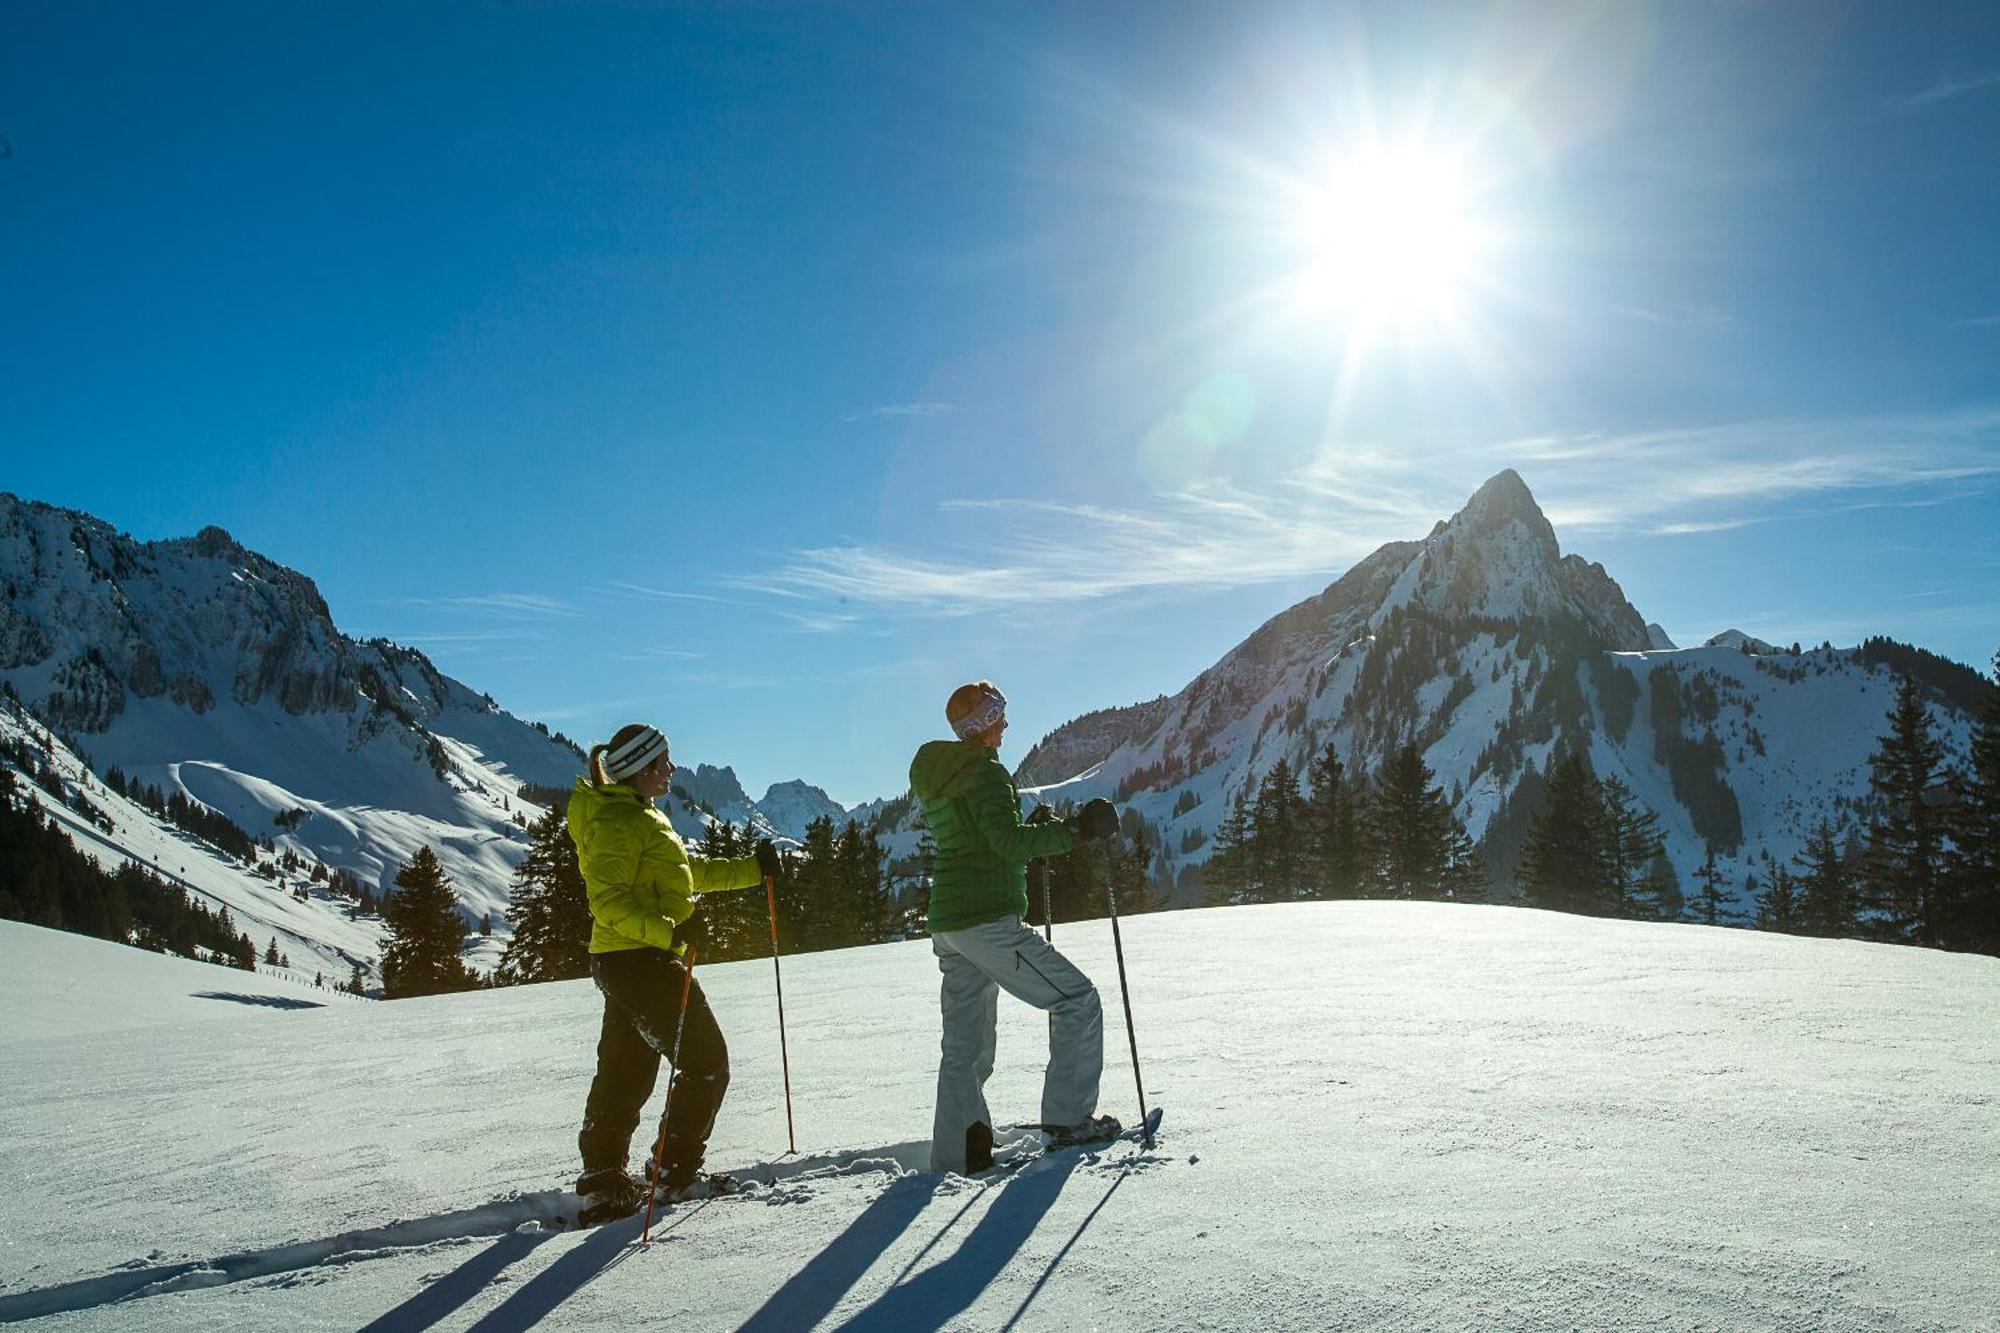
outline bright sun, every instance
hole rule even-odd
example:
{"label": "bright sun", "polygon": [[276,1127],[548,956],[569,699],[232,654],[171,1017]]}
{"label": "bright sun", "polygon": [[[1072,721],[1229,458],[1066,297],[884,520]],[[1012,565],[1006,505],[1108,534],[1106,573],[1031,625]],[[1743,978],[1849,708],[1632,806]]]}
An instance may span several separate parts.
{"label": "bright sun", "polygon": [[1310,257],[1297,276],[1297,296],[1311,310],[1339,315],[1367,325],[1450,320],[1466,283],[1475,275],[1483,246],[1482,230],[1469,211],[1471,200],[1465,173],[1449,156],[1417,149],[1382,149],[1350,156],[1333,164],[1307,199],[1297,223],[1298,241]]}

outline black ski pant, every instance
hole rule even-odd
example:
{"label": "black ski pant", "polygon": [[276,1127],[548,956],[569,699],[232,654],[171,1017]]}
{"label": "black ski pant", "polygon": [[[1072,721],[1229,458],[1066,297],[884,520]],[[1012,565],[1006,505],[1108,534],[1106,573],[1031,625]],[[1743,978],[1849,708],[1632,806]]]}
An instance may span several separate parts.
{"label": "black ski pant", "polygon": [[[595,1073],[578,1142],[585,1173],[624,1167],[640,1114],[655,1085],[662,1056],[672,1057],[687,973],[681,958],[660,949],[643,948],[591,955],[592,976],[605,1001]],[[696,979],[689,991],[688,1013],[680,1038],[678,1074],[673,1080],[665,1120],[666,1142],[662,1161],[668,1173],[691,1173],[699,1167],[729,1078],[727,1050],[720,1030]]]}

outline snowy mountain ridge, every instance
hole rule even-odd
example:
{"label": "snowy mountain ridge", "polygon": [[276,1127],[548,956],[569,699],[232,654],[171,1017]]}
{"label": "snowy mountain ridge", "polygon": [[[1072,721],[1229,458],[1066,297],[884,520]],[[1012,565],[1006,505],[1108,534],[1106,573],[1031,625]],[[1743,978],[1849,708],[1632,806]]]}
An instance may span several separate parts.
{"label": "snowy mountain ridge", "polygon": [[[241,546],[219,527],[190,538],[142,543],[85,514],[0,493],[0,675],[39,725],[9,724],[37,741],[68,737],[101,777],[116,767],[129,779],[198,801],[273,846],[385,890],[419,846],[431,846],[454,883],[468,927],[489,919],[499,936],[471,953],[487,965],[496,960],[513,873],[526,848],[525,829],[543,810],[521,796],[523,786],[566,789],[583,767],[578,748],[438,670],[422,652],[381,639],[358,641],[340,632],[313,580]],[[717,816],[767,832],[790,832],[749,803],[731,771],[700,764],[683,779],[710,792]],[[327,959],[346,959],[370,942],[343,928],[315,937],[299,922],[251,914],[245,917]],[[684,836],[699,839],[711,819],[691,801],[669,798],[666,810]],[[194,879],[193,891],[244,913],[234,896],[209,890],[244,873],[228,867]],[[787,821],[813,803],[789,788],[779,796]],[[158,838],[135,834],[130,859],[149,862]],[[133,804],[131,828],[156,819]],[[117,842],[128,824],[122,813],[114,831],[99,833]]]}
{"label": "snowy mountain ridge", "polygon": [[[1401,745],[1417,744],[1471,835],[1506,871],[1551,756],[1566,746],[1583,746],[1600,776],[1619,776],[1660,819],[1669,855],[1684,880],[1712,848],[1736,885],[1769,857],[1788,861],[1820,818],[1851,831],[1868,795],[1868,762],[1894,694],[1894,675],[1856,653],[1828,648],[1788,655],[1739,633],[1718,636],[1714,646],[1675,650],[1662,629],[1645,621],[1603,566],[1564,553],[1522,478],[1510,470],[1496,475],[1422,541],[1387,543],[1320,593],[1278,614],[1169,699],[1088,714],[1041,739],[1020,764],[1020,779],[1040,800],[1081,800],[1100,795],[1131,805],[1162,831],[1164,860],[1177,872],[1204,864],[1227,808],[1282,760],[1300,775],[1329,743],[1352,772],[1373,772]],[[1968,710],[1942,692],[1932,692],[1932,721],[1949,754],[1962,754],[1972,725]]]}

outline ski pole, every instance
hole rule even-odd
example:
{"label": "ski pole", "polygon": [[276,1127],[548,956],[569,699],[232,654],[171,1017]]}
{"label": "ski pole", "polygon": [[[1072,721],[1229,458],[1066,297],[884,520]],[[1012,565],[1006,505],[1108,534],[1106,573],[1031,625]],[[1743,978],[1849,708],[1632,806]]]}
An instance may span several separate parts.
{"label": "ski pole", "polygon": [[1122,946],[1116,900],[1115,883],[1107,876],[1106,891],[1125,1018],[1141,1112],[1140,1124],[1143,1144],[1149,1150],[1155,1145],[1140,1070],[1140,1066]]}
{"label": "ski pole", "polygon": [[1045,857],[1036,861],[1036,872],[1044,919],[1045,942],[1052,943],[1052,911],[1049,868]]}
{"label": "ski pole", "polygon": [[647,1207],[642,1234],[642,1244],[649,1241],[657,1190],[660,1184],[672,1097],[681,1065],[681,1050],[687,1013],[690,1002],[697,951],[691,943],[685,961],[684,982],[679,1013],[677,1018],[667,1093],[649,1175]]}
{"label": "ski pole", "polygon": [[786,1042],[781,970],[779,960],[778,932],[774,880],[767,874],[764,878],[769,913],[777,1004],[788,1134],[788,1153],[797,1153],[789,1072],[788,1050]]}

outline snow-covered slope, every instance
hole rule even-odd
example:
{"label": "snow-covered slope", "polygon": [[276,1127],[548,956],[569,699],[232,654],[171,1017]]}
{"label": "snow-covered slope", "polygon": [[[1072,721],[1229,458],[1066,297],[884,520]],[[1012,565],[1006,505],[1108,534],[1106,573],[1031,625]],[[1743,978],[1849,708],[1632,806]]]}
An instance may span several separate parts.
{"label": "snow-covered slope", "polygon": [[[485,969],[496,963],[505,937],[504,909],[531,823],[543,810],[520,795],[524,785],[566,790],[582,767],[577,747],[437,670],[422,653],[384,640],[355,641],[339,631],[312,580],[244,548],[217,527],[185,540],[140,543],[87,515],[0,494],[0,674],[28,712],[7,724],[36,737],[68,738],[101,779],[113,770],[167,795],[185,794],[274,846],[384,891],[421,845],[433,848],[454,883],[468,926],[491,920],[493,935],[473,938],[467,958]],[[261,945],[273,933],[328,961],[376,958],[380,923],[336,923],[274,903],[247,911],[239,887],[272,887],[227,857],[177,850],[188,840],[138,807],[122,802],[111,827],[72,835],[95,855],[180,866],[198,892],[230,906]],[[774,825],[743,795],[732,771],[701,765],[680,780],[706,789],[716,816],[769,831]],[[699,838],[710,817],[690,803],[670,797],[667,812],[685,837]]]}
{"label": "snow-covered slope", "polygon": [[[1669,853],[1685,879],[1713,844],[1734,884],[1767,856],[1788,860],[1820,817],[1847,824],[1867,792],[1867,758],[1882,731],[1895,685],[1890,673],[1847,651],[1782,654],[1756,643],[1680,650],[1638,614],[1603,567],[1563,553],[1520,476],[1499,473],[1423,541],[1386,544],[1319,595],[1280,613],[1169,700],[1088,715],[1042,739],[1021,764],[1022,780],[1046,800],[1108,796],[1131,805],[1161,829],[1168,854],[1181,866],[1203,863],[1231,802],[1283,759],[1299,774],[1331,743],[1352,772],[1373,773],[1397,747],[1417,744],[1475,840],[1494,828],[1530,769],[1543,769],[1559,746],[1585,745],[1600,775],[1621,777],[1660,818]],[[1931,699],[1933,721],[1949,752],[1963,753],[1971,716],[1941,692]]]}
{"label": "snow-covered slope", "polygon": [[[384,927],[380,917],[360,913],[355,903],[336,893],[325,879],[313,879],[309,862],[285,871],[278,856],[258,853],[253,864],[238,859],[104,786],[64,744],[32,724],[15,702],[0,697],[0,744],[22,743],[41,768],[55,775],[61,798],[30,781],[17,782],[17,791],[37,803],[83,853],[109,872],[133,863],[184,889],[209,909],[225,908],[261,953],[274,940],[280,953],[290,959],[292,975],[307,982],[321,972],[329,984],[345,983],[357,965],[371,984],[376,981]],[[498,960],[490,941],[470,956]]]}
{"label": "snow-covered slope", "polygon": [[[937,1031],[935,964],[923,942],[788,958],[784,976],[799,1153],[789,1156],[768,963],[703,969],[735,1069],[710,1158],[758,1183],[743,1196],[670,1210],[640,1248],[638,1219],[582,1234],[548,1232],[533,1220],[563,1206],[601,1005],[587,981],[298,1011],[203,997],[246,990],[228,971],[0,924],[0,1008],[34,1020],[1,1026],[0,1317],[54,1330],[626,1329],[649,1320],[680,1331],[955,1330],[1657,1329],[1980,1330],[2000,1326],[1993,1243],[2000,1230],[2000,960],[1926,950],[1438,904],[1304,903],[1141,916],[1124,923],[1124,948],[1149,1094],[1168,1111],[1158,1146],[1058,1156],[988,1181],[925,1173]],[[989,1095],[999,1117],[1034,1115],[1046,1020],[1008,1001]],[[55,948],[73,988],[127,1007],[201,1007],[205,1020],[112,1031],[21,964]],[[1096,921],[1058,927],[1058,940],[1117,1002],[1109,931]],[[1108,1041],[1102,1107],[1131,1120],[1137,1101],[1124,1040]]]}

